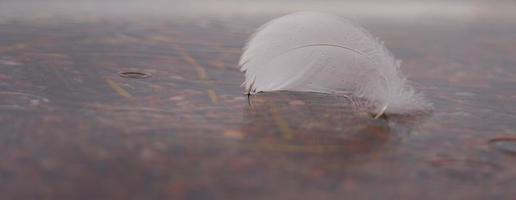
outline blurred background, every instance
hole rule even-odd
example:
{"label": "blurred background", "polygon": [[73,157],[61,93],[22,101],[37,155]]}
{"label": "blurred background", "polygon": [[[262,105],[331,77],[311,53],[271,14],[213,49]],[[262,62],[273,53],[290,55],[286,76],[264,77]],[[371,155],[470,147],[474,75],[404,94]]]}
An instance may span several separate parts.
{"label": "blurred background", "polygon": [[229,0],[218,1],[212,0],[191,1],[181,0],[156,0],[146,1],[134,0],[120,1],[116,0],[108,1],[93,0],[89,1],[83,1],[47,0],[43,1],[29,0],[3,0],[1,13],[3,19],[22,18],[28,19],[35,18],[58,17],[75,18],[101,16],[132,18],[137,17],[180,17],[199,18],[209,16],[231,17],[242,16],[271,15],[306,10],[314,10],[330,12],[358,18],[391,19],[404,20],[415,20],[419,18],[474,21],[479,18],[490,18],[505,21],[514,21],[510,19],[514,16],[514,1],[484,1],[478,0],[464,1],[456,0],[448,1],[440,0],[436,1],[424,0],[417,1],[401,0],[378,1],[374,0],[356,1],[336,1],[332,0],[314,1],[305,0],[297,1],[282,0],[278,1],[261,1]]}

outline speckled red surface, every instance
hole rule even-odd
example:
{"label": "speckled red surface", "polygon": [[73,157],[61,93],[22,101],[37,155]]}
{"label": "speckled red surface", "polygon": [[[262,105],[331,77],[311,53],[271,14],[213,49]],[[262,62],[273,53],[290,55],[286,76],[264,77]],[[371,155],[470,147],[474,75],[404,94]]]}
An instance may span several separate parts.
{"label": "speckled red surface", "polygon": [[[510,199],[516,196],[516,45],[516,25],[510,20],[501,21],[479,17],[474,20],[424,18],[405,21],[373,20],[358,20],[375,35],[383,39],[396,56],[404,61],[402,69],[436,107],[431,114],[423,116],[391,116],[387,119],[375,120],[367,114],[355,111],[345,99],[322,94],[281,92],[259,94],[251,98],[251,108],[239,85],[244,80],[236,65],[243,45],[255,28],[274,16],[256,14],[252,16],[225,18],[115,18],[91,17],[84,20],[44,19],[0,21],[0,199],[331,199]],[[120,78],[119,72],[146,72],[150,77],[143,79]]]}

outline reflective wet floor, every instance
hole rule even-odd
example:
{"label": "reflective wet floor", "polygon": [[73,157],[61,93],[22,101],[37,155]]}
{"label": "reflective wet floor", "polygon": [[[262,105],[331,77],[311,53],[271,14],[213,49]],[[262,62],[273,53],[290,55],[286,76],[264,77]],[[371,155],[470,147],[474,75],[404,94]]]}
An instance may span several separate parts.
{"label": "reflective wet floor", "polygon": [[[241,2],[230,8],[240,12],[231,12],[220,8],[187,10],[178,14],[165,14],[157,11],[152,15],[140,4],[111,3],[108,9],[96,4],[63,4],[63,11],[55,8],[58,2],[39,10],[37,4],[4,1],[3,13],[0,18],[0,192],[5,199],[508,199],[516,197],[516,38],[516,16],[496,10],[503,7],[514,8],[511,2],[500,2],[498,7],[477,2],[400,3],[388,6],[350,4],[355,18],[334,8],[335,2],[318,3],[316,8],[352,18],[382,39],[395,56],[403,61],[402,70],[435,106],[431,114],[412,116],[390,116],[386,119],[374,119],[368,114],[355,110],[345,98],[325,94],[288,92],[260,93],[247,99],[240,87],[243,77],[237,66],[242,47],[256,28],[270,19],[300,8],[309,9],[309,5],[285,2],[294,8],[274,7],[272,2],[244,7]],[[177,5],[157,1],[156,7]],[[23,16],[34,8],[34,15]],[[171,6],[171,12],[182,10]],[[79,15],[72,15],[76,8]]]}

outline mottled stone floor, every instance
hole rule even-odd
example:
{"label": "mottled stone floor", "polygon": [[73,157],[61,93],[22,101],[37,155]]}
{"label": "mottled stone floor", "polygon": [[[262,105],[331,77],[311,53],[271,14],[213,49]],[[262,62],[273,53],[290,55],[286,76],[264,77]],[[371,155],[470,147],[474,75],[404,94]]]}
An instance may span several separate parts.
{"label": "mottled stone floor", "polygon": [[236,65],[245,41],[255,28],[278,14],[234,16],[164,17],[114,17],[99,15],[71,19],[64,16],[51,16],[40,18],[6,18],[0,22],[0,193],[3,199],[333,199],[510,199],[516,196],[516,55],[515,20],[496,20],[496,10],[485,9],[473,19],[428,17],[405,20],[360,17],[356,20],[385,42],[395,55],[404,61],[402,69],[436,107],[432,114],[421,116],[391,116],[387,119],[373,120],[370,115],[353,110],[346,99],[323,94],[283,92],[263,93],[251,98],[251,108],[239,85],[244,79]]}

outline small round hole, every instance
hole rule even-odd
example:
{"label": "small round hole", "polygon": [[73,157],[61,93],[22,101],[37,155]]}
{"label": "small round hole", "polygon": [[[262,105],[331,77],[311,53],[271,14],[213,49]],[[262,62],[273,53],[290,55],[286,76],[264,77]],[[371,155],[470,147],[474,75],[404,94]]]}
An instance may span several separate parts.
{"label": "small round hole", "polygon": [[507,153],[511,154],[516,155],[516,137],[499,137],[497,138],[496,138],[489,140],[488,144],[494,149]]}
{"label": "small round hole", "polygon": [[152,75],[148,73],[140,72],[129,71],[127,72],[120,72],[119,75],[120,76],[125,78],[140,79],[148,78],[152,76]]}

